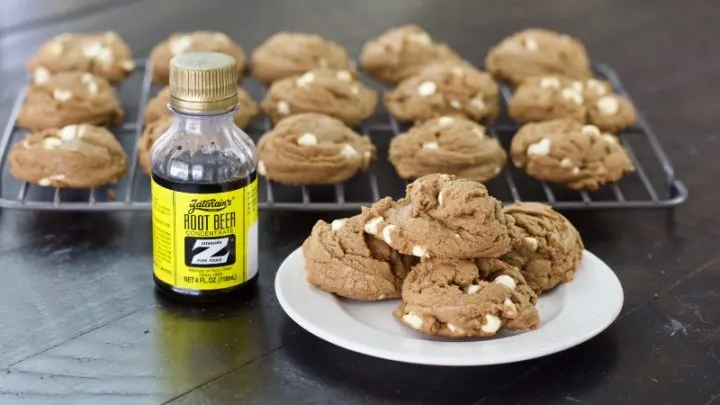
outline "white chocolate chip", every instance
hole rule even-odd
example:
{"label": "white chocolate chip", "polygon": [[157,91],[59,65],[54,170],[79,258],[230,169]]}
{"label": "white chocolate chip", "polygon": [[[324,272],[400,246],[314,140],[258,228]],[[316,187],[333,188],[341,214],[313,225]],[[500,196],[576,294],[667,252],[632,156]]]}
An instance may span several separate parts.
{"label": "white chocolate chip", "polygon": [[376,235],[377,234],[379,230],[378,228],[380,224],[384,221],[383,217],[379,216],[379,217],[374,218],[366,223],[364,227],[365,232],[372,235]]}
{"label": "white chocolate chip", "polygon": [[542,88],[546,88],[559,89],[561,85],[561,84],[558,78],[554,77],[543,77],[540,81],[540,87]]}
{"label": "white chocolate chip", "polygon": [[311,133],[305,133],[300,137],[298,138],[297,143],[298,145],[305,146],[317,145],[317,139],[315,135]]}
{"label": "white chocolate chip", "polygon": [[125,70],[129,72],[130,71],[134,70],[136,65],[135,65],[134,61],[130,60],[125,60],[120,63],[120,66]]}
{"label": "white chocolate chip", "polygon": [[536,238],[532,237],[525,237],[524,240],[530,249],[532,251],[536,251],[538,247],[538,241]]}
{"label": "white chocolate chip", "polygon": [[571,86],[576,92],[581,93],[583,92],[584,88],[582,82],[578,81],[574,81]]}
{"label": "white chocolate chip", "polygon": [[328,61],[326,59],[322,58],[321,57],[318,61],[319,66],[322,68],[327,68],[328,66]]}
{"label": "white chocolate chip", "polygon": [[403,314],[402,321],[405,323],[415,329],[419,329],[422,327],[424,323],[422,318],[412,313],[408,313],[404,315]]}
{"label": "white chocolate chip", "polygon": [[99,42],[91,42],[83,46],[81,51],[84,56],[93,59],[97,59],[102,60],[107,62],[112,56],[112,52],[110,48]]}
{"label": "white chocolate chip", "polygon": [[344,81],[352,81],[352,75],[349,71],[343,70],[342,71],[338,71],[336,74],[336,78],[339,80]]}
{"label": "white chocolate chip", "polygon": [[427,142],[423,144],[422,148],[428,150],[435,150],[439,149],[439,145],[438,142],[434,142]]}
{"label": "white chocolate chip", "polygon": [[454,109],[460,109],[462,108],[462,104],[457,100],[450,100],[449,103]]}
{"label": "white chocolate chip", "polygon": [[470,295],[477,293],[481,289],[480,285],[472,284],[468,286],[467,290],[467,294]]}
{"label": "white chocolate chip", "polygon": [[582,105],[584,101],[582,94],[577,91],[573,88],[565,88],[561,91],[561,95],[564,100],[576,102],[574,103]]}
{"label": "white chocolate chip", "polygon": [[442,126],[446,126],[450,125],[454,122],[454,118],[447,116],[443,116],[438,119],[438,124]]}
{"label": "white chocolate chip", "polygon": [[331,229],[334,231],[338,231],[344,224],[345,220],[341,219],[335,219],[337,220],[333,220],[331,224]]}
{"label": "white chocolate chip", "polygon": [[408,39],[411,41],[419,43],[425,45],[430,45],[432,41],[429,35],[421,32],[422,33],[414,33],[409,35]]}
{"label": "white chocolate chip", "polygon": [[517,308],[515,304],[510,298],[506,298],[503,303],[503,314],[507,316],[509,318],[513,318],[517,317],[518,313]]}
{"label": "white chocolate chip", "polygon": [[73,141],[84,136],[86,129],[85,125],[79,124],[81,125],[69,125],[64,127],[59,131],[58,135],[61,140],[68,142]]}
{"label": "white chocolate chip", "polygon": [[378,300],[382,300],[386,299],[386,295],[383,294],[379,296],[378,299]]}
{"label": "white chocolate chip", "polygon": [[503,274],[497,277],[493,280],[494,283],[502,285],[512,290],[515,290],[516,286],[516,284],[515,280],[511,277]]}
{"label": "white chocolate chip", "polygon": [[500,328],[502,324],[500,318],[494,315],[487,314],[485,317],[485,323],[481,326],[481,330],[486,333],[493,333],[497,332]]}
{"label": "white chocolate chip", "polygon": [[89,93],[92,95],[97,95],[99,91],[99,87],[95,80],[93,79],[92,75],[86,74],[84,75],[83,76],[83,81],[85,84]]}
{"label": "white chocolate chip", "polygon": [[370,159],[372,155],[371,152],[367,151],[366,150],[363,154],[363,157],[365,160],[369,160]]}
{"label": "white chocolate chip", "polygon": [[551,142],[549,138],[544,138],[536,143],[530,145],[527,150],[527,156],[545,156],[549,155],[550,151]]}
{"label": "white chocolate chip", "polygon": [[608,116],[617,114],[619,110],[619,102],[615,97],[611,96],[603,96],[598,100],[597,105],[599,110],[602,115]]}
{"label": "white chocolate chip", "polygon": [[474,98],[472,99],[471,99],[469,104],[474,108],[480,111],[484,111],[486,109],[486,105],[482,98]]}
{"label": "white chocolate chip", "polygon": [[290,114],[290,110],[289,105],[286,101],[278,101],[276,109],[277,109],[277,113],[281,115],[286,115]]}
{"label": "white chocolate chip", "polygon": [[607,93],[607,89],[605,85],[601,81],[594,79],[589,79],[587,82],[587,87],[591,89],[597,93],[599,95],[604,95]]}
{"label": "white chocolate chip", "polygon": [[34,75],[34,82],[37,84],[41,84],[47,82],[50,78],[51,74],[49,70],[41,66],[35,70]]}
{"label": "white chocolate chip", "polygon": [[474,128],[473,131],[480,139],[484,139],[485,137],[485,133],[479,128]]}
{"label": "white chocolate chip", "polygon": [[418,257],[427,257],[427,253],[425,249],[422,246],[416,245],[412,247],[412,255]]}
{"label": "white chocolate chip", "polygon": [[451,70],[452,74],[459,77],[463,77],[465,74],[465,73],[464,69],[460,66],[453,66]]}
{"label": "white chocolate chip", "polygon": [[348,159],[358,155],[358,153],[356,149],[350,145],[348,144],[344,144],[340,152],[341,154],[342,155]]}
{"label": "white chocolate chip", "polygon": [[37,184],[40,186],[45,187],[47,187],[51,185],[51,182],[49,178],[41,178],[38,182]]}
{"label": "white chocolate chip", "polygon": [[59,138],[51,137],[49,138],[45,138],[43,141],[43,145],[44,149],[51,150],[55,149],[56,147],[61,146],[63,142]]}
{"label": "white chocolate chip", "polygon": [[578,175],[580,173],[580,169],[579,167],[575,167],[574,169],[573,167],[572,174],[574,175]]}
{"label": "white chocolate chip", "polygon": [[581,129],[581,133],[586,135],[595,136],[599,136],[601,133],[598,127],[597,127],[593,125],[583,125]]}
{"label": "white chocolate chip", "polygon": [[96,60],[97,60],[105,64],[109,64],[112,63],[113,59],[113,53],[111,48],[107,47],[102,47],[96,58]]}
{"label": "white chocolate chip", "polygon": [[441,190],[438,194],[437,200],[439,205],[443,205],[444,198],[443,191],[445,190]]}
{"label": "white chocolate chip", "polygon": [[391,224],[385,227],[382,232],[383,236],[383,240],[389,245],[392,243],[392,239],[391,234],[394,230],[395,226]]}
{"label": "white chocolate chip", "polygon": [[224,42],[226,43],[230,41],[229,37],[226,34],[218,32],[213,34],[213,38],[217,41],[220,42]]}
{"label": "white chocolate chip", "polygon": [[539,46],[537,42],[534,38],[530,37],[527,37],[523,39],[523,47],[527,50],[533,52],[538,50]]}
{"label": "white chocolate chip", "polygon": [[573,163],[572,160],[566,157],[561,160],[560,165],[561,167],[565,167],[565,168],[569,167],[573,167]]}
{"label": "white chocolate chip", "polygon": [[502,169],[503,168],[499,166],[497,167],[496,167],[493,174],[496,175],[500,173]]}
{"label": "white chocolate chip", "polygon": [[617,144],[618,142],[617,138],[614,135],[606,133],[604,134],[602,134],[602,138],[609,143],[613,144]]}
{"label": "white chocolate chip", "polygon": [[193,40],[191,36],[187,35],[183,35],[172,39],[169,45],[170,50],[173,55],[178,55],[183,53],[187,51],[187,49],[191,47]]}
{"label": "white chocolate chip", "polygon": [[52,42],[51,42],[49,47],[50,53],[54,56],[59,56],[63,53],[65,48],[64,41],[54,41]]}
{"label": "white chocolate chip", "polygon": [[315,74],[311,72],[307,72],[301,76],[296,80],[296,84],[301,87],[304,87],[313,82],[314,82],[315,78]]}
{"label": "white chocolate chip", "polygon": [[447,323],[446,326],[448,330],[454,333],[458,332],[462,333],[462,329],[458,327],[451,323]]}
{"label": "white chocolate chip", "polygon": [[431,81],[424,81],[418,86],[417,90],[419,95],[425,97],[431,96],[431,95],[435,94],[437,88],[435,83]]}
{"label": "white chocolate chip", "polygon": [[53,98],[59,102],[63,102],[67,101],[72,98],[73,94],[70,91],[62,89],[54,89],[53,92]]}
{"label": "white chocolate chip", "polygon": [[261,176],[266,176],[266,169],[265,165],[263,161],[259,161],[258,164],[257,170],[258,174],[263,175]]}
{"label": "white chocolate chip", "polygon": [[350,90],[353,95],[358,95],[360,92],[359,86],[355,85],[351,86]]}

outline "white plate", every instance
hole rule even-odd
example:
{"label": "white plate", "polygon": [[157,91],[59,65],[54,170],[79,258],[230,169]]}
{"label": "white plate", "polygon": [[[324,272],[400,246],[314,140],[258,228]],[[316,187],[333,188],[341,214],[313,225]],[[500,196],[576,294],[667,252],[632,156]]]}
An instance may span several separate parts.
{"label": "white plate", "polygon": [[419,333],[395,320],[391,313],[398,306],[398,300],[369,303],[339,298],[308,284],[305,280],[304,258],[301,250],[297,249],[284,260],[276,274],[275,289],[279,302],[288,316],[306,330],[322,339],[346,349],[381,358],[410,363],[455,366],[475,366],[515,362],[540,357],[561,351],[579,344],[597,335],[611,324],[620,312],[623,302],[623,292],[620,282],[608,266],[590,252],[585,251],[583,261],[572,282],[564,284],[539,298],[537,305],[542,325],[536,330],[514,333],[502,332],[491,338],[468,339],[460,341],[436,338]]}

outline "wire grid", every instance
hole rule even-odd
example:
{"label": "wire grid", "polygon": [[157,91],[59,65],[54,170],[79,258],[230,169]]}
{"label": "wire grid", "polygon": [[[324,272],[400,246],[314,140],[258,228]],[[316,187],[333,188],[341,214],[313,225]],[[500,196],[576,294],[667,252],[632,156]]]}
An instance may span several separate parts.
{"label": "wire grid", "polygon": [[[637,125],[618,135],[636,168],[635,173],[627,174],[620,182],[609,185],[596,192],[570,190],[561,186],[535,180],[508,163],[500,175],[486,183],[491,194],[507,203],[518,201],[540,201],[559,209],[594,209],[671,208],[687,200],[687,191],[683,183],[676,179],[672,166],[650,126],[642,115],[638,114]],[[142,72],[139,99],[135,111],[124,124],[112,129],[130,157],[130,167],[127,177],[116,185],[86,190],[47,188],[18,181],[9,174],[8,153],[12,145],[27,134],[15,124],[18,114],[26,95],[26,89],[19,92],[0,142],[0,207],[39,210],[90,211],[150,210],[149,180],[143,173],[139,173],[137,143],[142,133],[144,111],[153,90],[150,62],[138,59],[137,65]],[[399,178],[387,160],[387,148],[392,137],[407,129],[383,110],[358,128],[359,132],[369,135],[378,148],[379,161],[366,172],[359,173],[347,182],[330,186],[288,186],[271,182],[264,178],[260,179],[259,204],[261,209],[274,210],[337,211],[356,210],[377,201],[381,196],[389,195],[396,198],[402,196],[407,182]],[[488,133],[498,139],[506,149],[519,126],[504,114],[496,123],[487,126]],[[632,101],[615,72],[608,65],[598,64],[595,69],[598,76],[611,82],[616,91]],[[255,141],[273,125],[267,116],[262,116],[246,131]],[[257,91],[248,90],[255,99],[263,98],[266,90],[251,79],[244,82],[246,88],[254,86]],[[501,83],[501,95],[504,112],[512,93],[511,88]]]}

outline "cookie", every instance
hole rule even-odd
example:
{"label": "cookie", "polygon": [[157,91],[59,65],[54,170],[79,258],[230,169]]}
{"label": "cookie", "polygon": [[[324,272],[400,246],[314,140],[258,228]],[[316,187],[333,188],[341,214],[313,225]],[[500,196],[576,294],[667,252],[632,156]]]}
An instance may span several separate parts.
{"label": "cookie", "polygon": [[35,70],[35,83],[30,85],[27,89],[27,95],[18,117],[18,124],[22,127],[33,131],[37,131],[49,128],[58,128],[73,124],[87,123],[96,124],[119,124],[123,122],[124,113],[108,81],[102,78],[86,72],[63,72],[53,75],[41,66]]}
{"label": "cookie", "polygon": [[349,59],[346,50],[336,43],[317,35],[312,34],[285,32],[280,32],[270,37],[252,52],[251,58],[252,62],[252,74],[261,81],[267,84],[286,77],[300,75],[308,71],[319,68],[326,68],[336,70],[347,70],[349,66]]}
{"label": "cookie", "polygon": [[386,244],[363,232],[363,228],[369,217],[364,213],[350,218],[334,220],[329,224],[321,220],[316,223],[311,234],[302,246],[306,267],[308,282],[325,291],[344,297],[358,300],[371,301],[399,298],[401,294],[402,282],[415,261],[412,257],[401,255]]}
{"label": "cookie", "polygon": [[582,123],[589,123],[599,127],[602,131],[617,132],[626,128],[634,123],[636,119],[636,113],[631,103],[625,98],[614,93],[610,83],[594,79],[590,79],[586,81],[576,80],[555,76],[544,76],[524,80],[514,93],[508,107],[510,116],[522,122],[546,121],[555,119],[566,118],[572,119]]}
{"label": "cookie", "polygon": [[19,180],[46,187],[77,188],[90,188],[118,182],[127,172],[127,158],[125,152],[112,133],[104,128],[86,124],[66,126],[60,129],[49,129],[29,134],[24,140],[13,145],[9,155],[11,174]]}
{"label": "cookie", "polygon": [[135,68],[131,52],[127,44],[114,32],[109,31],[102,33],[71,34],[67,33],[55,37],[41,46],[39,50],[26,62],[26,68],[32,74],[37,76],[37,69],[43,68],[50,73],[54,73],[74,71],[88,72],[114,83],[126,78]]}
{"label": "cookie", "polygon": [[445,44],[434,42],[428,33],[416,25],[407,25],[390,29],[378,37],[367,42],[362,48],[361,61],[362,68],[377,80],[391,84],[395,84],[416,74],[429,65],[440,62],[461,61],[460,57]]}
{"label": "cookie", "polygon": [[376,149],[367,136],[361,136],[345,125],[339,120],[331,117],[313,113],[305,113],[296,115],[283,119],[269,132],[262,136],[258,144],[258,173],[273,181],[293,185],[334,184],[347,180],[360,170],[365,170],[376,157]]}
{"label": "cookie", "polygon": [[572,224],[563,216],[546,205],[538,203],[516,203],[504,208],[503,212],[506,216],[512,244],[512,250],[501,259],[511,265],[518,267],[530,287],[538,294],[551,289],[562,283],[571,281],[582,260],[584,245],[578,232]]}
{"label": "cookie", "polygon": [[153,79],[156,83],[167,85],[169,81],[170,61],[174,56],[190,52],[217,52],[226,54],[232,56],[235,60],[240,78],[245,69],[246,59],[243,49],[226,35],[220,32],[208,31],[194,31],[196,32],[178,33],[174,34],[154,47],[151,52],[150,57]]}
{"label": "cookie", "polygon": [[528,299],[523,299],[511,286],[512,278],[499,276],[493,280],[485,281],[480,276],[478,267],[473,261],[432,259],[423,261],[414,267],[405,280],[402,290],[402,303],[393,313],[396,318],[408,326],[425,334],[442,336],[452,338],[493,336],[503,328],[519,330],[536,328],[539,324],[537,312]]}
{"label": "cookie", "polygon": [[591,125],[584,125],[569,119],[560,119],[551,121],[525,124],[514,136],[511,143],[510,153],[514,164],[536,179],[563,184],[573,189],[586,189],[595,190],[604,184],[618,181],[625,173],[634,171],[634,167],[627,153],[621,145],[617,137],[611,134],[603,133],[596,127]]}
{"label": "cookie", "polygon": [[485,72],[480,71],[465,63],[455,64],[434,64],[416,75],[403,81],[393,90],[386,93],[384,98],[386,106],[392,115],[400,121],[422,121],[441,116],[462,116],[475,120],[493,119],[499,114],[499,89],[492,76]]}
{"label": "cookie", "polygon": [[443,174],[435,174],[420,178],[408,185],[405,198],[394,203],[389,197],[376,202],[371,208],[372,219],[365,225],[365,231],[381,239],[401,253],[424,258],[463,259],[481,257],[493,258],[501,256],[510,249],[510,241],[499,201],[489,195],[487,189],[480,183]]}
{"label": "cookie", "polygon": [[352,72],[345,70],[315,69],[298,76],[292,76],[274,82],[271,86],[266,97],[261,104],[263,110],[274,122],[291,115],[310,112],[323,114],[337,118],[349,126],[354,126],[374,113],[377,103],[377,92],[363,85]]}
{"label": "cookie", "polygon": [[497,45],[491,48],[486,58],[486,67],[494,76],[517,84],[530,77],[556,75],[564,76],[575,79],[584,80],[592,77],[589,58],[583,44],[578,40],[570,36],[543,29],[526,29],[504,39]]}
{"label": "cookie", "polygon": [[[144,114],[144,119],[146,125],[154,122],[161,118],[174,115],[167,107],[170,95],[168,87],[164,87],[158,94],[149,101]],[[247,92],[243,88],[238,88],[238,108],[234,115],[234,121],[237,126],[243,128],[248,126],[251,121],[258,113],[259,109],[256,103],[252,100]]]}
{"label": "cookie", "polygon": [[422,124],[413,127],[407,132],[398,135],[391,140],[389,152],[389,160],[393,165],[401,178],[412,179],[435,173],[453,174],[458,177],[483,182],[488,180],[499,174],[506,161],[506,154],[499,142],[485,133],[485,127],[464,118],[446,116],[427,121]]}
{"label": "cookie", "polygon": [[150,175],[152,170],[151,165],[151,149],[155,142],[168,130],[175,120],[174,116],[170,115],[170,116],[161,117],[145,126],[145,127],[138,143],[138,161],[144,173]]}

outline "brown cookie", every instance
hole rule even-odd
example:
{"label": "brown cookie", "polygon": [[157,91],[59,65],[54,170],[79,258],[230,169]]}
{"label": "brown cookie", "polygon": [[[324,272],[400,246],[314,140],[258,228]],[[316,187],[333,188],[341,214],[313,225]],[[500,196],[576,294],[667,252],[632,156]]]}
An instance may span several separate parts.
{"label": "brown cookie", "polygon": [[422,121],[441,116],[462,116],[475,120],[493,119],[499,114],[499,87],[488,73],[480,71],[465,63],[455,64],[433,64],[419,73],[401,82],[396,89],[386,93],[384,99],[386,105],[391,114],[400,121]]}
{"label": "brown cookie", "polygon": [[402,282],[410,268],[415,262],[414,258],[400,254],[384,243],[363,232],[363,227],[369,217],[364,213],[347,219],[338,219],[329,224],[320,220],[314,226],[311,234],[302,246],[306,267],[308,282],[325,291],[347,298],[368,301],[399,298],[401,294]]}
{"label": "brown cookie", "polygon": [[405,198],[401,199],[395,203],[388,197],[377,202],[371,208],[372,219],[365,225],[365,231],[383,240],[401,253],[423,258],[468,259],[479,257],[498,257],[509,251],[510,243],[504,216],[501,212],[501,203],[489,195],[487,189],[480,183],[443,174],[436,174],[423,177],[408,185]]}
{"label": "brown cookie", "polygon": [[632,162],[616,136],[601,132],[596,126],[584,125],[568,119],[543,122],[526,124],[516,133],[512,141],[510,152],[514,164],[525,171],[531,176],[541,180],[564,184],[570,188],[595,190],[604,184],[617,181],[627,172],[635,171]]}
{"label": "brown cookie", "polygon": [[451,338],[492,336],[503,328],[519,330],[536,328],[539,324],[539,318],[534,306],[527,297],[523,296],[509,286],[514,282],[512,278],[499,276],[487,281],[480,276],[478,266],[472,261],[431,259],[424,260],[413,268],[407,276],[402,289],[402,304],[394,311],[394,316],[403,323],[423,333]]}
{"label": "brown cookie", "polygon": [[112,82],[118,82],[125,78],[134,70],[135,66],[129,47],[115,32],[108,31],[104,33],[63,34],[53,38],[42,46],[26,63],[27,70],[36,76],[38,68],[44,68],[50,73],[74,71],[88,72]]}
{"label": "brown cookie", "polygon": [[151,149],[155,142],[168,130],[175,120],[174,116],[170,115],[170,116],[161,117],[145,126],[141,137],[138,143],[138,158],[140,166],[147,175],[150,175],[152,170],[151,165]]}
{"label": "brown cookie", "polygon": [[127,172],[127,157],[114,135],[104,128],[86,124],[66,126],[60,129],[49,129],[29,134],[24,140],[13,145],[9,155],[11,174],[19,180],[47,187],[90,188],[118,182]]}
{"label": "brown cookie", "polygon": [[123,122],[124,113],[109,83],[104,79],[86,72],[63,72],[52,75],[43,67],[36,69],[36,81],[28,87],[26,97],[18,117],[18,123],[21,127],[36,131],[48,128],[58,128],[73,124],[87,123],[96,124],[119,124]]}
{"label": "brown cookie", "polygon": [[[247,92],[243,88],[238,88],[238,108],[234,115],[234,121],[237,126],[243,128],[248,126],[251,121],[258,113],[259,109],[256,103],[252,100]],[[163,117],[172,116],[172,112],[167,107],[169,100],[169,88],[165,87],[155,96],[149,101],[144,114],[145,124],[149,124]]]}
{"label": "brown cookie", "polygon": [[272,36],[255,49],[251,55],[253,75],[266,84],[286,77],[299,75],[311,70],[319,68],[326,68],[334,70],[347,70],[349,66],[349,59],[346,50],[336,43],[317,35],[301,33],[281,32]]}
{"label": "brown cookie", "polygon": [[323,114],[337,118],[349,126],[354,126],[374,113],[377,103],[377,92],[363,85],[352,72],[345,70],[316,69],[299,76],[286,77],[273,83],[261,105],[266,114],[270,116],[274,122],[291,115],[310,112]]}
{"label": "brown cookie", "polygon": [[590,61],[583,44],[575,38],[545,29],[526,29],[506,38],[490,50],[486,58],[487,69],[496,77],[515,83],[519,83],[528,78],[539,76],[560,75],[575,79],[585,80],[591,78]]}
{"label": "brown cookie", "polygon": [[258,144],[258,173],[280,183],[295,185],[332,184],[343,182],[353,176],[357,171],[367,169],[370,163],[375,160],[376,149],[367,136],[361,136],[335,118],[313,113],[305,113],[296,115],[283,119],[269,132],[262,136]]}
{"label": "brown cookie", "polygon": [[231,56],[235,59],[240,78],[245,69],[246,59],[243,49],[226,35],[220,32],[208,31],[194,31],[196,32],[178,33],[174,34],[165,40],[156,45],[152,50],[150,56],[153,72],[153,80],[157,83],[166,85],[169,81],[170,60],[175,56],[190,52],[217,52],[226,54]]}
{"label": "brown cookie", "polygon": [[377,79],[384,82],[394,84],[406,79],[418,73],[428,65],[440,62],[461,62],[461,58],[445,44],[434,42],[426,31],[415,25],[407,25],[390,29],[378,37],[367,42],[363,47],[361,57],[361,64],[364,70]]}
{"label": "brown cookie", "polygon": [[502,209],[506,217],[512,243],[512,250],[501,259],[513,266],[518,267],[530,287],[538,294],[551,289],[562,283],[571,281],[582,260],[584,247],[580,235],[571,223],[563,216],[546,205],[535,203],[516,203]]}
{"label": "brown cookie", "polygon": [[430,120],[413,127],[408,131],[393,138],[390,144],[389,159],[396,169],[401,178],[412,179],[435,173],[453,174],[458,177],[483,182],[495,177],[502,169],[506,161],[506,154],[499,142],[485,133],[484,127],[472,121],[459,117],[445,117]]}
{"label": "brown cookie", "polygon": [[634,123],[636,119],[635,109],[627,99],[614,93],[609,83],[595,79],[590,79],[586,81],[576,80],[555,76],[545,76],[527,79],[518,87],[509,103],[509,110],[510,116],[522,122],[548,121],[553,119],[568,118],[579,122],[592,124],[598,127],[603,131],[617,132],[626,128]]}

